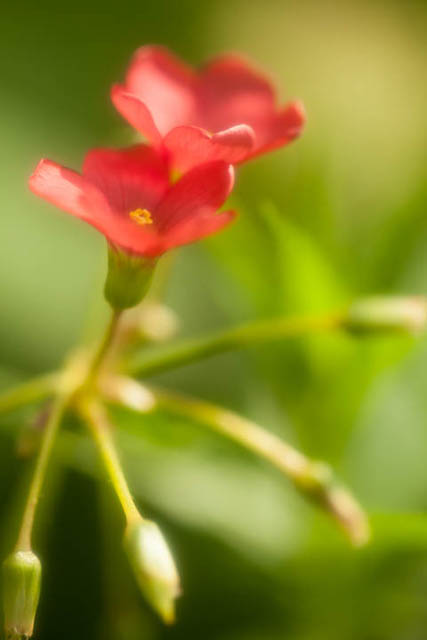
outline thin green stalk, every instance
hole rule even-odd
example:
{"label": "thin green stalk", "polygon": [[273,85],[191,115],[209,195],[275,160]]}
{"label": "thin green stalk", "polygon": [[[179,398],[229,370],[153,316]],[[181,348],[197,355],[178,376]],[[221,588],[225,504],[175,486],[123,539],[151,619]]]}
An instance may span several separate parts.
{"label": "thin green stalk", "polygon": [[95,354],[88,371],[86,383],[89,386],[95,383],[113,343],[117,332],[122,311],[121,310],[113,309],[103,338]]}
{"label": "thin green stalk", "polygon": [[31,551],[31,539],[36,509],[39,501],[41,491],[54,441],[62,418],[64,414],[69,400],[69,396],[64,394],[59,394],[56,398],[51,408],[49,418],[43,432],[42,440],[36,461],[34,471],[25,505],[20,529],[16,546],[16,551]]}
{"label": "thin green stalk", "polygon": [[342,321],[342,315],[330,313],[326,315],[289,318],[281,318],[259,321],[194,339],[183,340],[156,350],[152,353],[139,354],[130,359],[126,367],[127,372],[132,375],[147,376],[155,374],[217,354],[265,342],[302,335],[309,333],[328,331],[338,328]]}
{"label": "thin green stalk", "polygon": [[336,484],[332,476],[332,472],[327,465],[311,460],[274,434],[268,432],[256,424],[227,409],[178,393],[162,390],[147,389],[133,380],[125,377],[107,379],[103,387],[103,391],[110,401],[143,413],[157,408],[161,408],[207,425],[219,434],[226,436],[270,462],[292,481],[296,488],[306,497],[320,506],[337,521],[354,545],[361,546],[369,539],[369,525],[365,515],[358,504],[348,491]]}
{"label": "thin green stalk", "polygon": [[105,410],[101,404],[92,399],[86,398],[79,405],[79,409],[82,417],[86,423],[98,448],[100,455],[109,478],[117,495],[128,523],[133,521],[140,520],[141,517],[132,496],[122,469],[112,435],[112,428]]}
{"label": "thin green stalk", "polygon": [[[162,348],[157,348],[154,352],[136,356],[129,361],[127,370],[134,375],[142,375],[147,376],[190,363],[215,354],[281,338],[293,337],[307,333],[331,330],[340,326],[341,318],[337,315],[297,318],[283,318],[257,322],[199,338],[180,341]],[[58,374],[52,373],[35,378],[1,394],[0,395],[0,414],[43,399],[51,394],[57,386]],[[88,375],[88,381],[93,384],[102,366],[117,332],[121,312],[115,311],[112,315],[102,342],[93,359]]]}
{"label": "thin green stalk", "polygon": [[77,407],[82,417],[86,423],[96,444],[103,462],[120,502],[127,520],[129,522],[141,517],[134,502],[126,481],[112,436],[112,429],[105,411],[102,405],[91,397],[91,388],[95,386],[115,339],[122,311],[113,309],[104,337],[89,368],[87,376],[82,388],[80,395],[77,399]]}
{"label": "thin green stalk", "polygon": [[58,383],[58,373],[50,373],[52,374],[43,375],[20,384],[19,385],[0,394],[0,414],[9,412],[21,407],[44,399],[54,392]]}
{"label": "thin green stalk", "polygon": [[52,449],[59,426],[68,404],[95,383],[107,355],[112,344],[117,330],[120,312],[114,310],[101,344],[88,369],[85,364],[86,358],[76,354],[64,368],[60,377],[54,374],[35,379],[5,394],[0,400],[0,409],[5,411],[46,396],[56,388],[56,394],[43,435],[25,505],[20,529],[16,545],[16,550],[31,551],[31,540],[35,514]]}

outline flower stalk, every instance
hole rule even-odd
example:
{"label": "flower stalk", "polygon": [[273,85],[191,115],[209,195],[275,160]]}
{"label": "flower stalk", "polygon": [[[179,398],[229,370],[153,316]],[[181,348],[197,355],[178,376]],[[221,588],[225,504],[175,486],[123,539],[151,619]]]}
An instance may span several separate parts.
{"label": "flower stalk", "polygon": [[[291,318],[280,318],[250,323],[198,338],[178,341],[159,347],[155,347],[150,353],[136,354],[126,362],[124,367],[129,374],[148,376],[204,359],[210,356],[271,341],[300,336],[315,332],[331,331],[341,328],[344,315],[336,313],[317,316],[303,316]],[[53,373],[41,376],[24,383],[0,395],[0,414],[12,411],[24,405],[42,400],[54,392],[58,385],[59,373]],[[116,310],[112,315],[104,338],[92,362],[88,376],[94,384],[116,336],[120,333],[119,320],[122,314]]]}
{"label": "flower stalk", "polygon": [[133,498],[124,475],[116,448],[112,436],[112,427],[109,422],[107,414],[102,404],[93,399],[86,397],[80,401],[79,406],[80,415],[85,421],[96,444],[109,479],[119,500],[128,524],[139,520],[140,515]]}
{"label": "flower stalk", "polygon": [[151,353],[144,352],[136,355],[129,359],[125,366],[128,373],[135,376],[148,376],[191,363],[211,356],[246,347],[272,341],[339,329],[345,316],[341,313],[331,313],[323,315],[294,317],[282,317],[254,322],[217,332],[199,338],[182,340],[173,344],[158,348]]}
{"label": "flower stalk", "polygon": [[213,404],[179,393],[145,387],[126,377],[107,379],[102,389],[110,401],[142,413],[161,408],[204,424],[220,434],[227,437],[271,463],[290,479],[301,494],[322,508],[337,522],[354,546],[362,546],[368,542],[370,535],[368,520],[361,508],[348,491],[336,483],[331,470],[326,464],[311,460],[283,440],[249,420],[233,412]]}
{"label": "flower stalk", "polygon": [[84,384],[85,389],[95,386],[98,377],[111,351],[119,326],[122,311],[117,309],[113,309],[102,340],[97,349],[88,369],[87,375]]}
{"label": "flower stalk", "polygon": [[16,551],[31,551],[32,546],[31,541],[35,515],[50,456],[61,420],[66,410],[69,400],[69,396],[64,394],[59,394],[54,401],[43,434],[41,443],[27,497],[17,541],[15,548]]}
{"label": "flower stalk", "polygon": [[147,599],[166,624],[173,623],[175,616],[175,600],[180,592],[179,578],[172,555],[158,526],[141,515],[135,503],[123,472],[112,435],[112,428],[105,410],[100,402],[86,397],[79,404],[81,417],[85,420],[96,443],[106,471],[121,505],[126,521],[123,544],[139,587]]}
{"label": "flower stalk", "polygon": [[49,395],[53,394],[58,386],[59,375],[56,373],[52,373],[34,378],[24,382],[0,394],[0,415],[5,414],[26,405],[46,399]]}
{"label": "flower stalk", "polygon": [[[75,357],[65,366],[62,374],[56,382],[56,393],[42,435],[41,442],[24,507],[21,523],[14,551],[3,563],[3,604],[5,616],[5,626],[7,637],[14,640],[31,637],[40,593],[41,575],[41,563],[32,550],[32,537],[36,512],[55,439],[63,417],[81,379],[82,363],[80,357]],[[34,399],[35,391],[42,392],[53,387],[53,379],[45,376],[43,383],[28,385],[23,397]]]}

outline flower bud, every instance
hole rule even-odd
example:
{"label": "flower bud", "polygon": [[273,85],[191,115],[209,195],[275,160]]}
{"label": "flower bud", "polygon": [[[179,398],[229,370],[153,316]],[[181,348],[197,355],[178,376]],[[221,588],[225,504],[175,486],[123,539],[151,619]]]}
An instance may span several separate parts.
{"label": "flower bud", "polygon": [[173,559],[165,540],[158,526],[153,521],[141,520],[128,524],[124,537],[124,546],[141,590],[153,607],[159,614],[167,624],[174,623],[175,613],[174,599],[180,594],[179,577]]}
{"label": "flower bud", "polygon": [[16,551],[7,557],[3,565],[3,599],[6,637],[10,640],[18,640],[22,638],[28,638],[32,636],[35,617],[40,594],[41,572],[41,563],[35,554],[31,551]]}
{"label": "flower bud", "polygon": [[427,326],[427,299],[422,297],[383,296],[368,298],[357,301],[351,305],[342,326],[351,332],[358,333],[389,331],[400,331],[414,333],[419,333]]}
{"label": "flower bud", "polygon": [[155,260],[138,255],[127,253],[117,248],[110,246],[108,253],[108,273],[104,291],[106,299],[114,309],[126,309],[137,305],[143,298],[147,292],[151,282],[155,264]]}
{"label": "flower bud", "polygon": [[369,520],[360,506],[354,498],[345,488],[337,486],[332,486],[322,497],[324,506],[333,514],[355,547],[361,547],[365,545],[369,542],[371,535]]}
{"label": "flower bud", "polygon": [[150,299],[148,299],[135,308],[129,310],[121,322],[121,334],[128,345],[132,345],[150,342],[162,342],[171,338],[177,333],[179,326],[178,318],[174,311],[165,305]]}
{"label": "flower bud", "polygon": [[172,309],[162,304],[151,301],[143,304],[138,311],[137,326],[141,338],[154,342],[161,342],[170,339],[176,334],[178,327],[178,318]]}

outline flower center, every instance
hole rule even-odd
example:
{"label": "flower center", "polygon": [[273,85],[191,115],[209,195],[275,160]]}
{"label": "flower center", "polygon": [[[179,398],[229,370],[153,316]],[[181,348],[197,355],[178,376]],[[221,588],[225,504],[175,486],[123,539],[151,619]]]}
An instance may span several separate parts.
{"label": "flower center", "polygon": [[152,215],[148,209],[137,208],[129,213],[129,217],[136,223],[139,225],[149,225],[153,223]]}

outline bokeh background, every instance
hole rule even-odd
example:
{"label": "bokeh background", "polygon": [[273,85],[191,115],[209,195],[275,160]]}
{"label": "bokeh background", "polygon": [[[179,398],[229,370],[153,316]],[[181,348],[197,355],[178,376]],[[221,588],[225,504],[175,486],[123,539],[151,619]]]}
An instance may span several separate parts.
{"label": "bokeh background", "polygon": [[[194,64],[227,50],[242,52],[272,72],[283,98],[301,97],[309,114],[307,128],[299,142],[240,169],[234,204],[242,212],[236,226],[213,240],[178,251],[164,298],[179,317],[182,336],[259,317],[335,309],[358,296],[373,293],[427,294],[426,138],[425,41],[427,9],[424,2],[281,0],[201,0],[26,2],[2,6],[0,29],[1,250],[0,255],[0,387],[55,367],[84,333],[103,322],[106,311],[100,292],[105,271],[105,243],[94,231],[30,195],[26,179],[42,155],[78,169],[87,147],[128,144],[133,138],[108,101],[110,83],[121,78],[133,49],[145,43],[162,43]],[[140,505],[163,527],[176,555],[184,586],[176,627],[164,629],[141,600],[121,551],[122,518],[90,444],[72,425],[58,444],[36,532],[37,547],[44,561],[44,585],[35,638],[97,640],[425,640],[427,636],[427,339],[380,337],[359,339],[333,335],[280,343],[220,357],[161,376],[160,382],[233,408],[288,439],[310,455],[328,461],[369,510],[375,534],[367,550],[353,551],[324,517],[314,512],[275,470],[198,425],[160,414],[147,419],[116,412],[123,461]],[[18,439],[31,428],[34,409],[24,410],[0,421],[0,551],[9,551],[30,462],[16,455]]]}

